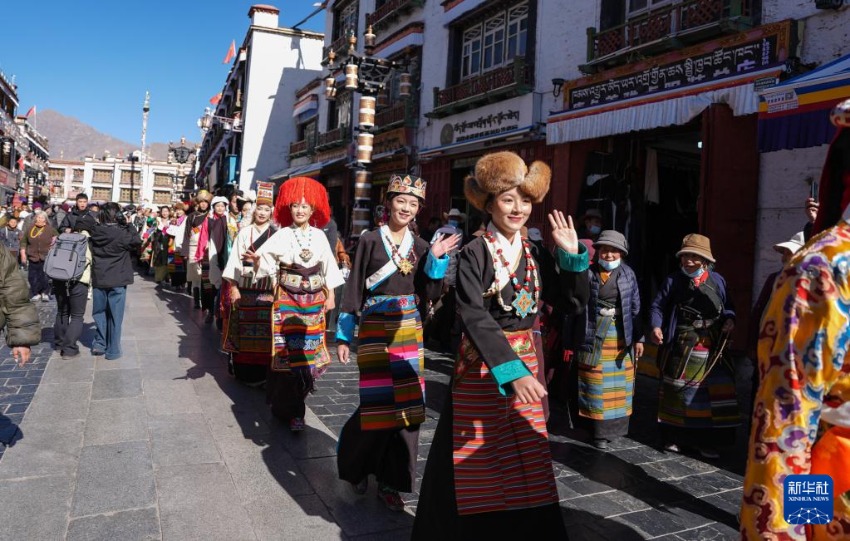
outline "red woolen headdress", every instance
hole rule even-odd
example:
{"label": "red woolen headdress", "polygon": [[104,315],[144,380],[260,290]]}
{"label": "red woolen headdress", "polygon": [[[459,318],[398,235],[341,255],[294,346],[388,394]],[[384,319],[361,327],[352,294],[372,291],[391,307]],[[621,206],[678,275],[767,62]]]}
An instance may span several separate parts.
{"label": "red woolen headdress", "polygon": [[330,219],[330,209],[327,191],[323,185],[310,177],[294,177],[283,183],[279,191],[274,211],[275,219],[281,226],[286,227],[293,223],[292,215],[289,206],[294,203],[300,203],[302,198],[313,208],[313,213],[310,219],[310,225],[319,228],[325,227]]}

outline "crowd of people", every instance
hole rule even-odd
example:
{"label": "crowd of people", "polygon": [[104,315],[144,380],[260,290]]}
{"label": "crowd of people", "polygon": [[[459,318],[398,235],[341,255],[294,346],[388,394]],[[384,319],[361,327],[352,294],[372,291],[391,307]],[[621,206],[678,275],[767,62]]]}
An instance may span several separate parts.
{"label": "crowd of people", "polygon": [[[309,177],[290,178],[279,187],[259,181],[254,192],[200,190],[189,205],[123,209],[111,202],[94,211],[82,193],[60,219],[43,210],[1,215],[0,300],[9,346],[24,363],[38,324],[31,301],[43,300],[50,287],[42,269],[49,251],[68,233],[86,237],[85,271],[71,280],[52,280],[58,306],[54,341],[63,358],[75,358],[90,288],[96,333],[91,352],[113,360],[121,357],[120,339],[126,289],[133,281],[133,257],[161,288],[184,291],[215,325],[233,376],[251,386],[264,386],[270,410],[294,432],[305,430],[306,400],[332,361],[332,342],[339,362],[349,364],[356,350],[360,404],[341,431],[337,457],[338,475],[357,494],[365,494],[374,476],[378,498],[393,512],[405,508],[400,493],[414,490],[420,427],[425,420],[424,342],[457,354],[449,391],[427,458],[412,538],[520,537],[531,523],[548,539],[566,539],[549,449],[547,426],[550,397],[566,403],[572,423],[586,431],[588,443],[601,450],[629,431],[638,362],[652,343],[660,380],[657,419],[663,450],[715,459],[742,423],[735,382],[735,359],[728,350],[737,314],[708,237],[694,232],[682,238],[677,270],[667,277],[648,306],[642,306],[639,282],[628,262],[630,247],[623,233],[605,228],[600,212],[588,211],[577,226],[558,209],[548,215],[551,251],[537,228],[525,228],[533,208],[548,192],[552,172],[541,161],[528,165],[512,151],[482,156],[464,185],[466,199],[479,214],[481,226],[464,228],[467,216],[456,208],[418,232],[414,222],[425,201],[427,181],[411,176],[392,176],[375,227],[361,235],[351,256],[342,245],[323,185]],[[753,378],[754,412],[741,517],[742,538],[843,539],[850,537],[850,400],[850,364],[847,360],[850,294],[846,257],[850,244],[850,132],[841,123],[821,180],[821,203],[812,198],[805,205],[812,224],[775,248],[784,267],[769,276],[754,308],[749,350],[759,363]],[[790,473],[828,473],[836,482],[835,516],[830,524],[788,528],[781,511],[782,479]],[[28,264],[29,296],[26,292],[17,261]]]}

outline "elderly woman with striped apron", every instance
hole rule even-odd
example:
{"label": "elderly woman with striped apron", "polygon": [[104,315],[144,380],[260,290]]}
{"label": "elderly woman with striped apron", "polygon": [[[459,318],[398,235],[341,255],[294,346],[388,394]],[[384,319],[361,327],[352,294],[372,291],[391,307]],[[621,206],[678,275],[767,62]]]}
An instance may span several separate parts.
{"label": "elderly woman with striped apron", "polygon": [[445,254],[459,243],[460,235],[441,238],[429,247],[428,243],[411,232],[409,227],[425,198],[426,183],[421,178],[393,176],[388,187],[387,200],[388,220],[378,228],[363,234],[360,238],[337,324],[338,353],[341,361],[347,363],[350,355],[349,344],[354,340],[355,314],[361,312],[358,340],[357,363],[360,373],[360,406],[341,430],[338,453],[339,478],[351,483],[356,493],[364,494],[368,488],[368,475],[375,475],[378,485],[377,495],[390,510],[402,512],[404,505],[398,492],[412,492],[416,472],[419,426],[425,421],[423,336],[417,296],[431,300],[438,299],[449,260]]}
{"label": "elderly woman with striped apron", "polygon": [[[553,243],[558,247],[557,261],[541,267],[520,231],[530,216],[534,203],[540,203],[548,191],[552,172],[543,162],[533,162],[529,168],[515,152],[499,152],[484,156],[476,164],[474,176],[466,178],[465,194],[472,205],[488,213],[491,220],[484,234],[466,245],[460,255],[457,279],[457,299],[463,334],[449,394],[434,436],[422,484],[412,538],[416,540],[479,539],[568,539],[561,514],[542,403],[547,391],[538,379],[539,368],[533,333],[541,301],[563,304],[570,312],[587,304],[587,251],[579,242],[571,219],[556,211],[549,215]],[[572,291],[575,296],[568,298],[565,292]]]}
{"label": "elderly woman with striped apron", "polygon": [[637,280],[633,271],[622,259],[628,254],[628,243],[622,234],[613,230],[602,231],[593,245],[599,257],[588,273],[590,284],[590,300],[584,318],[578,318],[579,324],[584,325],[584,343],[579,345],[577,359],[579,420],[589,429],[593,445],[600,449],[608,449],[608,440],[628,434],[634,390],[636,361],[643,353],[642,325],[640,319],[640,298]]}
{"label": "elderly woman with striped apron", "polygon": [[695,450],[706,459],[720,457],[715,447],[732,445],[735,440],[735,431],[740,422],[733,367],[725,352],[735,321],[735,313],[722,276],[712,268],[715,262],[708,237],[691,233],[683,239],[681,250],[677,253],[681,266],[680,270],[670,275],[660,289],[650,309],[653,342],[659,345],[659,363],[662,380],[659,399],[658,419],[665,449],[672,452],[690,449]]}

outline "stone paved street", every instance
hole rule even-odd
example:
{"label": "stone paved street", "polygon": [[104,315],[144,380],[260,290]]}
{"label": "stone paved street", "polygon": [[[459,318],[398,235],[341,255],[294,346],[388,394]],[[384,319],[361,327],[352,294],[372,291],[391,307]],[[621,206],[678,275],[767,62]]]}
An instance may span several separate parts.
{"label": "stone paved street", "polygon": [[[225,356],[218,352],[212,330],[183,294],[155,290],[151,282],[139,279],[129,290],[123,342],[124,356],[117,362],[89,356],[92,325],[87,323],[82,357],[64,361],[44,343],[34,349],[34,362],[24,370],[10,368],[9,350],[4,347],[0,395],[6,441],[12,441],[0,463],[0,539],[408,539],[417,495],[408,495],[409,512],[395,515],[383,508],[371,489],[368,496],[357,496],[336,478],[335,453],[337,433],[357,404],[357,368],[334,363],[308,401],[307,431],[295,437],[268,413],[263,391],[238,384],[227,373]],[[572,540],[614,539],[734,539],[744,457],[744,430],[740,430],[738,446],[721,461],[711,462],[658,451],[654,423],[654,381],[641,375],[631,437],[615,441],[610,452],[603,453],[580,442],[580,435],[564,426],[564,413],[556,407],[551,417],[552,447],[564,515]],[[447,388],[450,359],[429,352],[427,379],[429,418],[421,432],[420,475]],[[52,322],[53,302],[40,307],[43,322]]]}

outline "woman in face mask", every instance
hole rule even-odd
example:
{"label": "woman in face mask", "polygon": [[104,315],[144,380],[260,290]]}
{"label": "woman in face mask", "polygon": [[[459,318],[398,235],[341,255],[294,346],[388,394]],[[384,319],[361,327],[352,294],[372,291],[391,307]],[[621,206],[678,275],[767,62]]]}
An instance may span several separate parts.
{"label": "woman in face mask", "polygon": [[599,257],[589,270],[590,296],[583,323],[584,339],[577,352],[579,419],[591,435],[593,445],[599,449],[607,449],[610,439],[627,435],[633,400],[636,362],[643,353],[643,336],[640,318],[640,297],[637,280],[633,271],[622,259],[628,254],[628,243],[622,234],[613,230],[605,230],[593,244]]}
{"label": "woman in face mask", "polygon": [[716,446],[732,445],[735,440],[735,428],[741,424],[735,391],[734,368],[723,352],[734,326],[735,312],[727,293],[725,279],[712,269],[715,262],[708,237],[692,233],[684,238],[681,250],[677,253],[682,267],[667,278],[651,306],[652,341],[660,346],[658,356],[662,379],[658,417],[666,450],[677,452],[684,448],[696,449],[704,458],[718,458]]}

